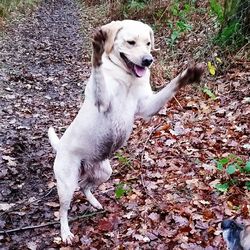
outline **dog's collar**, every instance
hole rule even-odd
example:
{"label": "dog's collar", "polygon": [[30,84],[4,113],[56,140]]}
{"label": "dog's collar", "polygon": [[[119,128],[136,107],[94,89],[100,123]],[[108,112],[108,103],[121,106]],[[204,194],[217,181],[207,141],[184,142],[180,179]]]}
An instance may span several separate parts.
{"label": "dog's collar", "polygon": [[122,69],[127,73],[130,75],[132,75],[132,74],[127,68],[118,58],[111,54],[107,55],[107,57],[109,60],[110,61],[117,66]]}

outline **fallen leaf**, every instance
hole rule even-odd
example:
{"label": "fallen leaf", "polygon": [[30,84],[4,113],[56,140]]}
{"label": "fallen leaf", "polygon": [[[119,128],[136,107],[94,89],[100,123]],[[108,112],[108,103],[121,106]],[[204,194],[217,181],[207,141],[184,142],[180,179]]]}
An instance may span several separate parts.
{"label": "fallen leaf", "polygon": [[138,234],[134,234],[133,237],[134,239],[139,241],[146,242],[150,242],[150,239],[146,236],[145,236]]}
{"label": "fallen leaf", "polygon": [[63,242],[62,241],[61,237],[54,237],[53,242],[58,245],[59,245]]}
{"label": "fallen leaf", "polygon": [[54,213],[55,219],[56,221],[60,220],[60,215],[59,211],[55,211]]}
{"label": "fallen leaf", "polygon": [[37,244],[34,242],[28,242],[27,244],[27,248],[31,250],[36,250],[37,248]]}
{"label": "fallen leaf", "polygon": [[55,202],[46,202],[45,204],[50,207],[54,207],[55,208],[60,207],[60,204]]}
{"label": "fallen leaf", "polygon": [[167,146],[170,146],[174,144],[176,141],[175,139],[167,139],[165,142],[166,147]]}
{"label": "fallen leaf", "polygon": [[161,216],[157,213],[153,212],[151,213],[150,213],[148,217],[153,221],[155,222],[159,221],[160,217]]}
{"label": "fallen leaf", "polygon": [[3,159],[7,161],[7,165],[11,167],[16,167],[17,165],[16,161],[15,163],[15,158],[8,156],[2,156],[2,160]]}
{"label": "fallen leaf", "polygon": [[12,203],[0,203],[0,210],[3,211],[7,211],[16,204]]}
{"label": "fallen leaf", "polygon": [[216,69],[214,65],[213,65],[209,60],[207,65],[208,67],[209,72],[213,77],[215,75]]}

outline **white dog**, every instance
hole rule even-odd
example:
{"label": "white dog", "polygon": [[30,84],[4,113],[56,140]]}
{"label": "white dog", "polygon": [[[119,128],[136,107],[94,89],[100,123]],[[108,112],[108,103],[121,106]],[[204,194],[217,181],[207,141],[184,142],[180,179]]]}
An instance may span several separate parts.
{"label": "white dog", "polygon": [[103,26],[95,34],[93,39],[92,72],[85,90],[85,100],[78,114],[59,141],[54,129],[50,128],[48,133],[51,144],[57,153],[54,165],[54,171],[57,182],[58,193],[60,201],[60,212],[61,234],[62,240],[70,245],[74,237],[69,228],[67,214],[73,194],[78,185],[78,180],[82,177],[81,186],[88,201],[97,208],[102,210],[102,206],[92,194],[91,189],[110,179],[112,171],[108,158],[127,141],[131,133],[134,120],[136,116],[148,118],[157,113],[167,101],[171,99],[178,89],[184,85],[199,80],[203,70],[202,65],[191,66],[181,74],[171,81],[167,86],[157,93],[152,92],[149,81],[150,75],[149,67],[153,61],[151,51],[154,47],[154,38],[152,29],[147,25],[139,21],[126,20],[122,21],[115,21]]}

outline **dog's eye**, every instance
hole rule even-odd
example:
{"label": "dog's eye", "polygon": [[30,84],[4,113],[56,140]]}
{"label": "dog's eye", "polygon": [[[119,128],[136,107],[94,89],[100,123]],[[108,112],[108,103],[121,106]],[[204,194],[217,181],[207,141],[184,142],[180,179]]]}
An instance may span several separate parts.
{"label": "dog's eye", "polygon": [[136,42],[134,41],[126,41],[131,45],[135,45]]}
{"label": "dog's eye", "polygon": [[150,46],[151,43],[149,42],[148,41],[147,46]]}

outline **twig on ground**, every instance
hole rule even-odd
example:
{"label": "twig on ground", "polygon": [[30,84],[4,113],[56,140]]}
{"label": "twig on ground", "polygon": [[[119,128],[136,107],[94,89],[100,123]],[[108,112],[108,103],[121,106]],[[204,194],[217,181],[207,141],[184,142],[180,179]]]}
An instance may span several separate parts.
{"label": "twig on ground", "polygon": [[[53,225],[60,224],[60,221],[51,221],[53,222],[43,223],[45,224],[34,225],[23,227],[0,231],[0,234],[4,234],[16,232],[21,231],[32,229],[38,228],[45,227]],[[106,212],[104,209],[103,211],[99,211],[91,213],[85,213],[79,216],[72,218],[69,219],[69,222],[73,222],[77,220],[79,220],[85,218],[91,217],[98,214],[102,214]]]}
{"label": "twig on ground", "polygon": [[[161,122],[161,123],[154,127],[153,127],[148,136],[144,144],[143,149],[141,155],[141,159],[140,166],[142,170],[143,161],[143,157],[145,154],[145,152],[146,146],[152,135],[158,128],[162,126],[163,122]],[[147,188],[146,190],[143,174],[141,170],[141,176],[140,174],[141,179],[141,183],[147,195],[148,194],[156,203],[156,201],[153,196],[149,194]]]}
{"label": "twig on ground", "polygon": [[0,217],[7,213],[13,212],[13,211],[17,210],[20,206],[25,204],[26,206],[31,204],[35,202],[39,202],[45,198],[54,190],[55,190],[56,187],[52,187],[47,193],[42,196],[31,201],[29,201],[29,199],[30,197],[25,199],[21,201],[20,201],[8,210],[1,213],[0,216]]}
{"label": "twig on ground", "polygon": [[56,189],[56,186],[53,187],[39,200],[43,199],[49,195],[52,191]]}
{"label": "twig on ground", "polygon": [[159,22],[162,18],[168,9],[169,6],[167,6],[164,10],[159,18],[158,17],[157,23],[159,23]]}
{"label": "twig on ground", "polygon": [[141,167],[143,162],[143,157],[145,153],[146,146],[152,135],[158,128],[162,126],[163,122],[161,122],[161,123],[152,128],[152,129],[149,134],[144,144],[143,149],[141,155]]}
{"label": "twig on ground", "polygon": [[183,109],[183,107],[175,96],[174,97],[174,98],[178,105]]}
{"label": "twig on ground", "polygon": [[250,44],[250,42],[247,42],[244,46],[240,48],[234,57],[234,59],[238,60],[237,59],[237,56],[245,50]]}

